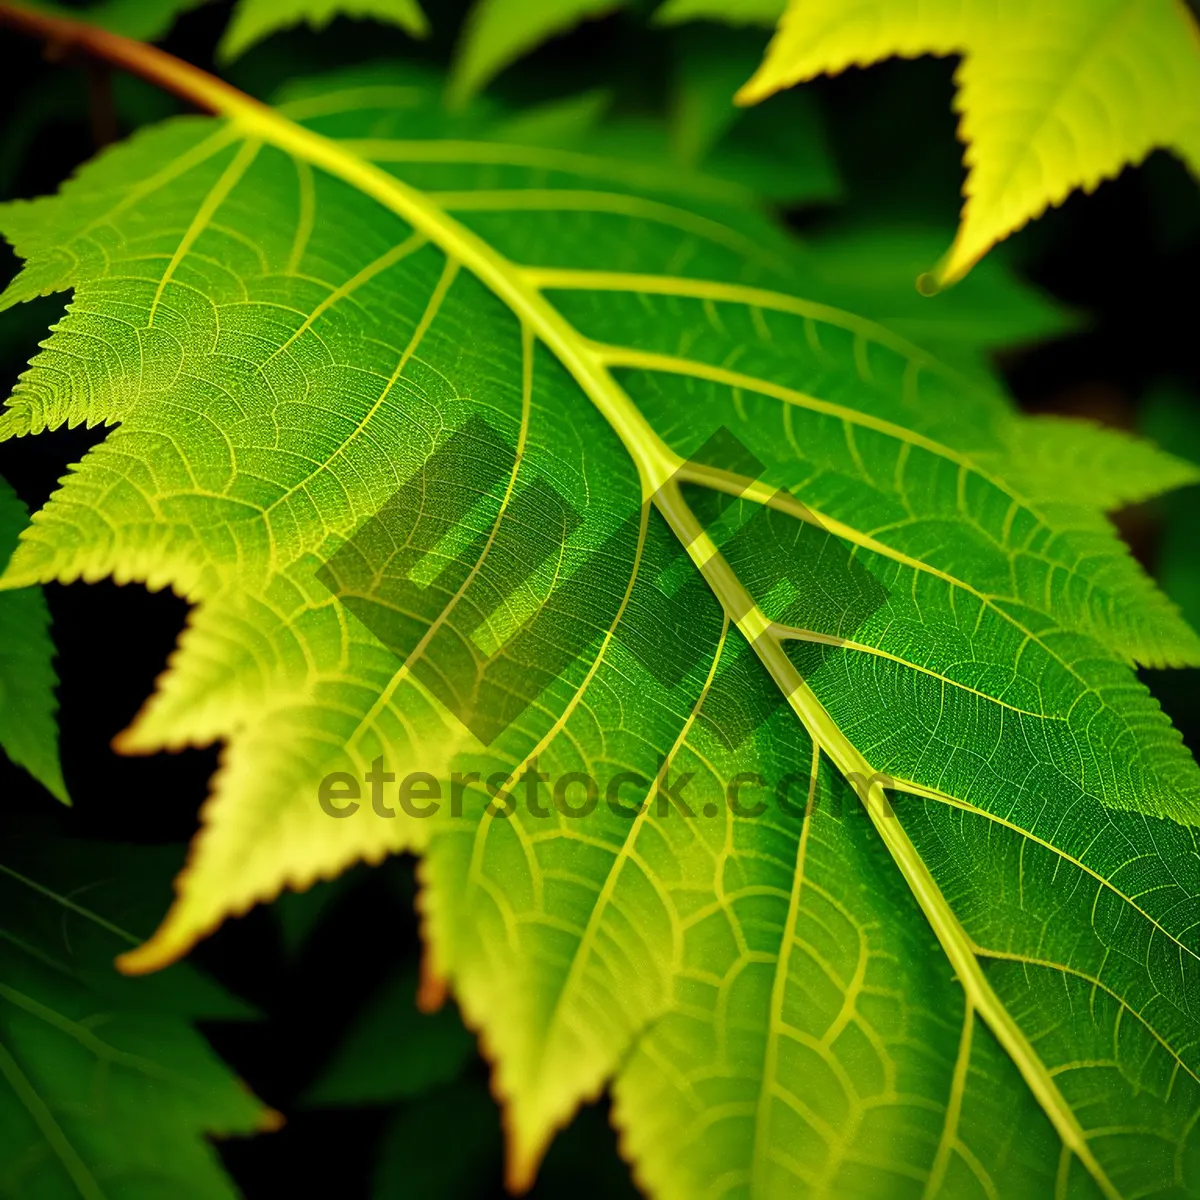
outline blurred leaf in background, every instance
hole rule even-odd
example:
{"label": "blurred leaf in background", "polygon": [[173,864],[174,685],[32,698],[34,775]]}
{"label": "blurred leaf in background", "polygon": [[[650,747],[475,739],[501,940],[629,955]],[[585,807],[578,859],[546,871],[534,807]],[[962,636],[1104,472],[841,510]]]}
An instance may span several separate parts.
{"label": "blurred leaf in background", "polygon": [[412,1104],[400,1107],[391,1119],[383,1137],[374,1172],[372,1200],[470,1200],[491,1193],[503,1170],[503,1142],[499,1110],[485,1083],[471,1080],[436,1089]]}
{"label": "blurred leaf in background", "polygon": [[945,242],[947,231],[937,226],[893,226],[858,222],[835,227],[810,242],[814,270],[823,292],[848,311],[865,312],[908,339],[955,365],[985,370],[989,355],[997,351],[1043,342],[1080,328],[1082,318],[1021,277],[1000,254],[983,261],[951,294],[924,298],[913,286],[913,279]]}
{"label": "blurred leaf in background", "polygon": [[395,976],[353,1021],[337,1054],[305,1096],[303,1102],[312,1107],[364,1106],[385,1104],[422,1095],[435,1086],[456,1080],[475,1054],[474,1038],[464,1028],[456,1008],[451,1003],[432,1013],[422,1013],[417,1006],[418,977],[410,968]]}
{"label": "blurred leaf in background", "polygon": [[787,0],[666,0],[655,13],[656,22],[665,25],[681,23],[697,19],[720,21],[733,25],[745,25],[774,27],[785,11]]}
{"label": "blurred leaf in background", "polygon": [[263,1107],[217,1057],[194,1027],[196,1019],[245,1019],[253,1012],[184,963],[150,981],[133,981],[116,974],[113,955],[139,940],[123,923],[140,933],[147,928],[147,915],[161,905],[183,852],[8,837],[0,854],[0,1137],[0,1195],[39,1200],[112,1197],[127,1200],[174,1196],[208,1200],[231,1200],[239,1194],[205,1137],[256,1133],[277,1126],[279,1117]]}
{"label": "blurred leaf in background", "polygon": [[59,17],[86,21],[114,33],[136,40],[154,42],[165,36],[178,16],[211,0],[94,0],[90,3],[71,5],[56,4],[45,0],[33,0],[26,6]]}
{"label": "blurred leaf in background", "polygon": [[573,28],[583,21],[607,15],[624,6],[625,0],[477,0],[465,22],[448,87],[448,96],[452,107],[461,107],[504,69],[541,44]]}
{"label": "blurred leaf in background", "polygon": [[733,99],[736,89],[762,56],[763,33],[703,23],[688,25],[676,31],[672,43],[675,69],[669,96],[667,120],[671,138],[671,151],[679,162],[749,187],[766,201],[788,206],[835,202],[842,197],[842,187],[816,97],[802,90],[791,91],[753,109],[738,108]]}
{"label": "blurred leaf in background", "polygon": [[239,0],[227,30],[217,50],[218,62],[228,63],[246,52],[250,47],[274,33],[305,23],[315,31],[320,31],[336,17],[374,21],[397,26],[416,38],[425,37],[429,31],[428,21],[417,0]]}
{"label": "blurred leaf in background", "polygon": [[[1160,502],[1164,516],[1158,555],[1158,578],[1167,594],[1181,607],[1184,616],[1194,628],[1200,628],[1200,488],[1194,487],[1164,498]],[[1200,465],[1200,408],[1195,397],[1176,387],[1162,386],[1152,391],[1143,403],[1140,426],[1147,436],[1180,456]]]}

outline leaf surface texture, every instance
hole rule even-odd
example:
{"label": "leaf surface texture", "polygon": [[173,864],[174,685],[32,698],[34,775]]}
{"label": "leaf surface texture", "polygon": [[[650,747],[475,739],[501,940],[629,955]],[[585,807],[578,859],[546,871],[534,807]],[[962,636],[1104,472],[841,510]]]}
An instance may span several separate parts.
{"label": "leaf surface texture", "polygon": [[[116,426],[36,517],[5,576],[5,586],[109,577],[175,589],[195,606],[177,655],[122,746],[140,752],[224,740],[228,745],[174,909],[152,940],[122,960],[137,972],[172,962],[230,912],[402,848],[425,851],[423,908],[434,961],[490,1054],[507,1115],[511,1182],[528,1183],[554,1130],[609,1083],[636,1173],[659,1196],[1177,1196],[1199,1187],[1197,985],[1197,767],[1131,665],[1197,663],[1200,642],[1119,542],[1101,508],[1194,478],[1195,471],[1146,443],[1024,419],[994,387],[959,374],[886,327],[827,305],[810,259],[738,187],[669,168],[492,137],[481,117],[443,117],[433,93],[402,79],[348,76],[295,90],[278,111],[231,103],[230,120],[173,120],[102,156],[53,198],[3,208],[0,225],[27,264],[2,302],[72,289],[71,306],[0,416],[0,437],[26,436],[80,420]],[[431,821],[370,810],[331,820],[315,801],[331,771],[361,779],[372,767],[396,775],[470,773],[518,796],[531,769],[576,790],[504,818],[477,785]],[[487,695],[509,717],[478,737],[464,727],[456,661],[484,663]],[[415,559],[372,532],[395,496],[433,526]],[[625,771],[624,812],[601,800],[584,820],[563,811]],[[1075,450],[1042,459],[1027,451],[1040,432]],[[363,615],[389,618],[397,643],[370,632]],[[436,488],[422,468],[459,462]],[[414,477],[438,503],[416,503]]]}

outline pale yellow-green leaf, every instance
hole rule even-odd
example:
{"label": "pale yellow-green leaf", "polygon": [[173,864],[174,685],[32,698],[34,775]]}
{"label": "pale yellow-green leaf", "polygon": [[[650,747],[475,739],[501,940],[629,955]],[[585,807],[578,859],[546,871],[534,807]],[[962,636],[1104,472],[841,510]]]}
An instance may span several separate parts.
{"label": "pale yellow-green leaf", "polygon": [[956,100],[968,174],[961,224],[953,246],[922,287],[928,290],[958,280],[991,246],[1079,188],[1089,191],[1157,148],[1169,148],[1200,172],[1200,31],[1182,0],[1021,0],[1000,4],[992,0],[792,0],[760,70],[739,94],[742,102],[753,103],[781,88],[853,66],[865,66],[891,56],[962,55]]}
{"label": "pale yellow-green leaf", "polygon": [[[1141,442],[1084,433],[1074,454],[1028,455],[1039,424],[888,329],[830,306],[810,256],[764,217],[747,191],[632,154],[615,158],[491,135],[397,75],[319,82],[272,111],[175,67],[225,118],[173,120],[100,157],[52,198],[0,208],[0,226],[26,264],[0,306],[71,288],[75,298],[0,416],[0,442],[85,420],[114,426],[33,521],[0,587],[107,578],[174,588],[193,604],[192,627],[126,746],[144,750],[223,739],[227,754],[175,908],[153,940],[121,959],[134,972],[171,962],[222,918],[278,891],[400,847],[425,849],[421,903],[431,960],[488,1050],[509,1136],[511,1181],[528,1184],[555,1129],[612,1081],[616,1118],[639,1177],[666,1200],[706,1197],[1053,1195],[1176,1199],[1198,1175],[1197,836],[1200,772],[1131,665],[1200,662],[1200,642],[1116,538],[1103,507],[1191,477],[1190,469]],[[498,815],[478,785],[431,821],[378,818],[367,796],[353,819],[330,820],[316,802],[327,771],[364,772],[378,757],[388,772],[470,773],[500,791],[536,760],[545,808]],[[460,695],[480,695],[472,646],[483,652],[487,702],[519,711],[487,745],[452,744]],[[401,590],[378,601],[420,638],[400,663],[350,606],[393,566]],[[376,516],[399,495],[401,512],[450,526],[436,539],[376,537]],[[462,471],[427,493],[424,469],[461,430],[473,429]],[[351,545],[369,586],[331,595],[320,570]],[[564,782],[586,771],[606,798],[588,814],[563,811]],[[493,654],[478,645],[531,600],[538,618]],[[581,518],[569,533],[554,493]],[[746,453],[705,455],[711,441]]]}

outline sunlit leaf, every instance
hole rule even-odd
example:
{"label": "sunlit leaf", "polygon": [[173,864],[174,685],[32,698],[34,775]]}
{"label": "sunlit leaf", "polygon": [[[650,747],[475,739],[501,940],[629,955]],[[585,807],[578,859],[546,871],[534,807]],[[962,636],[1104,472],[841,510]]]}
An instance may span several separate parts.
{"label": "sunlit leaf", "polygon": [[1197,1188],[1200,1045],[1197,1023],[1200,772],[1132,667],[1200,662],[1200,641],[1127,552],[1102,510],[1193,477],[1189,467],[1149,444],[1095,431],[1074,455],[1030,455],[1037,430],[1066,443],[1065,426],[1032,422],[988,382],[965,378],[889,328],[831,306],[813,257],[762,214],[752,190],[662,163],[502,140],[404,80],[346,76],[300,89],[277,111],[211,90],[225,117],[173,120],[102,156],[52,198],[0,209],[0,225],[27,264],[2,303],[71,288],[73,303],[0,416],[0,438],[27,436],[81,420],[115,425],[35,518],[3,580],[6,587],[109,578],[178,590],[194,611],[168,673],[121,746],[138,752],[223,740],[228,745],[176,903],[155,937],[120,960],[135,973],[171,963],[231,912],[400,848],[420,848],[430,981],[444,977],[489,1057],[505,1112],[511,1183],[528,1184],[556,1129],[611,1083],[617,1123],[638,1177],[656,1196],[741,1195],[1173,1195]]}
{"label": "sunlit leaf", "polygon": [[954,245],[930,277],[930,287],[952,283],[966,273],[991,246],[1080,187],[1088,191],[1160,146],[1172,149],[1200,173],[1200,32],[1184,0],[1071,0],[998,6],[993,0],[937,0],[921,4],[888,0],[792,0],[761,68],[740,93],[745,103],[760,100],[781,87],[892,56],[961,55],[956,103],[968,169],[962,220]]}

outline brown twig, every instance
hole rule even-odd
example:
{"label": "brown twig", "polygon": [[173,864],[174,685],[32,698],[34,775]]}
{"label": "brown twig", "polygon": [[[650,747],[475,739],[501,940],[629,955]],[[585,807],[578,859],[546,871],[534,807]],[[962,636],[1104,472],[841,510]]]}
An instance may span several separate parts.
{"label": "brown twig", "polygon": [[211,75],[152,46],[76,21],[31,10],[18,4],[0,3],[0,25],[45,42],[49,59],[60,61],[79,55],[138,76],[175,95],[199,110],[214,113],[259,106],[258,102]]}
{"label": "brown twig", "polygon": [[111,80],[111,71],[108,66],[83,53],[75,42],[63,38],[56,32],[47,32],[42,55],[46,62],[58,67],[77,68],[84,74],[87,82],[93,142],[97,150],[117,140],[118,126]]}
{"label": "brown twig", "polygon": [[120,134],[113,90],[112,71],[104,64],[89,60],[84,69],[87,73],[91,130],[94,146],[98,150],[115,142]]}

